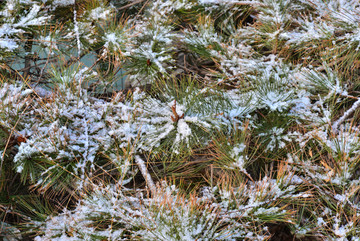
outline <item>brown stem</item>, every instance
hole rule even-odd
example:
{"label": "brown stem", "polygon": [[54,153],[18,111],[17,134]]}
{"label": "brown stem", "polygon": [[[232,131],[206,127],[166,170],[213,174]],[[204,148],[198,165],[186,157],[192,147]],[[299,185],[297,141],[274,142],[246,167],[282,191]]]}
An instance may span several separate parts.
{"label": "brown stem", "polygon": [[24,67],[23,75],[24,79],[27,79],[28,75],[29,76],[31,65],[30,66],[32,58],[31,54],[33,43],[33,35],[31,33],[26,35],[28,37],[26,42],[25,43],[24,49],[26,54],[25,58]]}

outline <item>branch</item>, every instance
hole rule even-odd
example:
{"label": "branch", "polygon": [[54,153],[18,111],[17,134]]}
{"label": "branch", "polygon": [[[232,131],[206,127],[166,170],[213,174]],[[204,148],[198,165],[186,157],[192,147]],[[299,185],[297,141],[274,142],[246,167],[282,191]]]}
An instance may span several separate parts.
{"label": "branch", "polygon": [[137,164],[142,174],[146,181],[148,187],[153,195],[155,195],[156,191],[156,188],[154,183],[146,167],[144,162],[139,155],[135,155],[135,161]]}
{"label": "branch", "polygon": [[360,107],[360,99],[358,99],[353,105],[353,106],[344,113],[342,117],[341,117],[336,121],[333,123],[332,127],[333,131],[337,132],[337,130],[340,124],[344,122],[353,112]]}
{"label": "branch", "polygon": [[122,10],[130,7],[139,3],[143,2],[145,0],[138,0],[136,1],[135,1],[119,8],[116,10]]}
{"label": "branch", "polygon": [[30,56],[30,54],[32,50],[33,44],[33,40],[34,36],[31,34],[27,34],[28,39],[26,40],[24,48],[26,54],[25,59],[24,66],[24,70],[23,72],[24,80],[25,78],[26,80],[30,73],[30,69],[31,65],[32,56]]}
{"label": "branch", "polygon": [[240,2],[233,3],[236,5],[246,5],[259,6],[263,7],[267,5],[258,1],[242,1]]}

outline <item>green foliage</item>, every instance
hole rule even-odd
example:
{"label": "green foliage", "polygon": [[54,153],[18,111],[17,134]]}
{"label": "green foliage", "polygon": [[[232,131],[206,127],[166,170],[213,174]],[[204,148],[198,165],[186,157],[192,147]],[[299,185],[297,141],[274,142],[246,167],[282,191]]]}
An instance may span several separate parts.
{"label": "green foliage", "polygon": [[344,1],[330,0],[261,0],[257,1],[229,0],[153,0],[149,1],[111,0],[8,0],[0,3],[0,232],[5,240],[27,239],[42,240],[267,240],[358,240],[360,236],[359,223],[359,169],[360,165],[359,90],[359,2],[355,0]]}

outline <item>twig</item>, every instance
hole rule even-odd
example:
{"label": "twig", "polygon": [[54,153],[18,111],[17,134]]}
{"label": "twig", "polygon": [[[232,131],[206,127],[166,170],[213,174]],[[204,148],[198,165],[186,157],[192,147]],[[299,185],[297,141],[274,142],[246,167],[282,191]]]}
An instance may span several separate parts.
{"label": "twig", "polygon": [[148,187],[153,195],[155,195],[156,192],[156,188],[154,183],[146,167],[144,162],[139,155],[135,155],[135,161],[137,164],[142,174],[146,181]]}
{"label": "twig", "polygon": [[51,47],[45,63],[43,67],[41,69],[37,82],[37,84],[40,82],[43,75],[44,71],[46,68],[50,60],[50,54],[52,50],[52,47]]}
{"label": "twig", "polygon": [[119,8],[116,10],[122,10],[130,7],[139,3],[143,2],[145,0],[137,0],[139,1],[135,1]]}
{"label": "twig", "polygon": [[174,115],[175,116],[170,116],[173,122],[178,122],[178,120],[183,118],[184,116],[184,112],[180,117],[177,113],[176,108],[176,100],[174,100],[174,104],[171,108]]}
{"label": "twig", "polygon": [[353,105],[353,106],[344,113],[342,117],[340,117],[337,121],[336,120],[332,126],[333,131],[336,133],[338,128],[340,124],[344,122],[353,112],[355,112],[356,109],[360,107],[360,99],[358,99]]}
{"label": "twig", "polygon": [[73,11],[74,15],[73,21],[74,19],[74,29],[76,37],[77,43],[78,53],[78,57],[80,60],[81,52],[81,46],[80,39],[79,28],[77,18],[76,4],[76,0],[74,0],[74,7]]}
{"label": "twig", "polygon": [[234,3],[236,5],[247,5],[258,6],[262,6],[260,7],[266,6],[265,4],[257,1],[243,1]]}
{"label": "twig", "polygon": [[31,34],[26,35],[29,37],[25,43],[24,49],[26,53],[24,65],[25,69],[23,73],[25,79],[26,77],[27,79],[27,75],[28,77],[30,73],[31,62],[31,58],[30,54],[32,50],[33,44],[33,35]]}

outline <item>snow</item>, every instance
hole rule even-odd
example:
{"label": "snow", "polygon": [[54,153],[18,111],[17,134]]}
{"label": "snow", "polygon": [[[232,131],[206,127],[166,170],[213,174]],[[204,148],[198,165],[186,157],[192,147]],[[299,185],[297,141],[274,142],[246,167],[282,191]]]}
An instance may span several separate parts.
{"label": "snow", "polygon": [[29,15],[27,15],[19,20],[20,21],[15,24],[14,23],[14,27],[24,27],[34,25],[41,25],[45,24],[48,19],[49,21],[49,17],[46,16],[38,17],[37,16],[39,13],[41,9],[40,5],[34,4],[33,5],[28,14]]}
{"label": "snow", "polygon": [[111,17],[111,9],[107,9],[103,7],[98,7],[96,8],[91,10],[90,14],[90,18],[94,20],[106,20],[110,15]]}
{"label": "snow", "polygon": [[271,111],[277,111],[281,112],[288,108],[289,104],[289,102],[287,101],[292,93],[287,93],[270,91],[268,92],[267,92],[265,96],[259,95],[259,97],[262,101],[263,104],[269,108],[270,108]]}
{"label": "snow", "polygon": [[77,0],[73,0],[74,8],[73,12],[74,14],[73,20],[74,22],[74,30],[76,38],[77,44],[78,54],[78,58],[82,57],[81,56],[81,45],[80,38],[79,27],[77,19],[77,12],[75,7],[76,1]]}
{"label": "snow", "polygon": [[[164,79],[170,79],[178,67],[177,56],[188,57],[192,62],[210,62],[209,66],[192,69],[192,78],[204,80],[201,87],[183,82],[184,86],[167,84],[152,95],[137,89],[127,95],[116,92],[110,101],[97,98],[85,89],[86,82],[99,80],[112,84],[112,80],[102,80],[104,72],[95,68],[64,69],[45,80],[58,83],[57,88],[51,90],[40,85],[4,80],[0,87],[1,127],[13,131],[16,138],[25,136],[27,140],[10,143],[18,150],[14,158],[15,170],[24,175],[33,160],[46,163],[28,177],[28,181],[40,189],[48,187],[50,178],[68,165],[67,173],[71,176],[76,176],[75,189],[88,188],[88,193],[79,193],[79,201],[75,208],[55,214],[40,224],[42,232],[34,240],[91,240],[94,234],[109,240],[143,239],[156,240],[244,239],[259,240],[269,238],[269,232],[263,224],[275,217],[292,226],[297,237],[308,235],[322,235],[345,241],[349,235],[356,235],[359,212],[357,188],[359,184],[358,162],[360,153],[360,131],[354,115],[360,107],[360,100],[352,79],[344,76],[342,59],[331,56],[340,52],[342,58],[349,53],[357,54],[360,47],[359,1],[351,0],[247,1],[225,0],[174,1],[157,0],[146,3],[141,14],[116,26],[108,26],[115,8],[104,4],[89,10],[79,11],[74,0],[35,1],[18,1],[7,1],[0,13],[3,20],[0,30],[1,61],[11,60],[8,55],[22,50],[24,28],[43,30],[57,7],[66,7],[75,14],[70,24],[63,25],[71,30],[66,35],[56,31],[37,37],[35,43],[49,51],[56,50],[51,57],[55,56],[65,48],[61,41],[76,43],[78,57],[87,52],[85,41],[100,50],[99,60],[109,61],[123,68],[133,85],[141,85]],[[246,181],[236,186],[217,185],[203,188],[201,195],[182,196],[174,187],[156,183],[152,179],[158,174],[157,157],[163,155],[172,157],[171,161],[182,163],[178,159],[184,151],[191,160],[198,148],[212,158],[225,177],[228,172],[246,174]],[[253,22],[239,27],[224,22],[228,34],[220,32],[215,20],[206,14],[219,10],[232,14],[244,5],[251,6]],[[92,188],[90,181],[102,166],[98,159],[109,161],[121,175],[119,180]],[[190,13],[195,9],[205,15],[190,28],[186,26],[179,32],[177,26],[167,24],[175,14]],[[217,163],[214,144],[220,133],[230,140],[226,151],[226,163]],[[316,207],[299,221],[291,209],[294,200],[300,204],[314,202]],[[264,159],[273,173],[254,178],[246,170]],[[146,197],[145,190],[126,188],[140,170],[152,194]],[[283,50],[310,54],[303,58],[294,55],[294,64],[285,57]],[[329,53],[330,58],[319,59],[317,54]],[[234,140],[237,134],[244,135],[245,140]],[[17,17],[17,3],[24,7]],[[149,165],[144,161],[147,154],[157,160],[149,159]],[[2,158],[8,155],[4,150],[0,150]],[[149,167],[155,167],[153,173],[149,174]],[[325,199],[318,203],[318,195]],[[107,226],[103,223],[117,224]]]}
{"label": "snow", "polygon": [[19,47],[15,40],[11,38],[11,35],[22,32],[22,30],[17,29],[10,25],[5,23],[6,24],[1,25],[0,28],[0,48],[6,49],[8,51],[12,51]]}
{"label": "snow", "polygon": [[334,198],[339,201],[341,202],[345,202],[347,198],[346,197],[345,195],[336,194],[335,196],[334,194]]}
{"label": "snow", "polygon": [[298,44],[305,43],[310,41],[327,39],[331,36],[333,36],[336,29],[334,26],[330,25],[329,26],[327,22],[322,22],[316,23],[316,22],[305,19],[306,20],[299,20],[299,24],[301,24],[301,28],[304,30],[299,30],[299,31],[280,33],[280,37],[288,40],[287,43],[290,44]]}
{"label": "snow", "polygon": [[108,48],[110,43],[114,45],[118,48],[121,46],[117,43],[118,38],[116,37],[116,33],[112,32],[113,33],[109,33],[105,35],[106,43],[103,45]]}
{"label": "snow", "polygon": [[[184,119],[180,119],[177,124],[177,131],[180,137],[178,138],[181,139],[188,139],[190,135],[191,137],[192,132],[189,126],[185,120]],[[175,142],[177,140],[176,138]]]}
{"label": "snow", "polygon": [[12,51],[18,48],[18,44],[13,40],[8,38],[9,37],[4,37],[6,38],[0,39],[0,48],[7,49],[8,51]]}
{"label": "snow", "polygon": [[248,158],[248,157],[244,152],[246,148],[246,145],[243,143],[241,143],[234,145],[230,154],[231,154],[231,158],[235,159],[233,163],[231,163],[230,168],[236,168],[240,170],[242,172],[246,174],[248,174],[245,168],[247,164]]}
{"label": "snow", "polygon": [[[74,4],[74,0],[54,0],[51,2],[55,9],[55,7],[64,7],[69,5],[73,5]],[[50,0],[43,0],[43,2],[47,2]]]}
{"label": "snow", "polygon": [[137,164],[138,165],[141,172],[146,181],[149,188],[152,193],[155,194],[156,190],[155,184],[154,183],[149,173],[148,172],[144,162],[140,156],[138,155],[136,155],[135,158],[135,160]]}
{"label": "snow", "polygon": [[4,241],[14,241],[21,240],[22,238],[22,236],[20,230],[14,226],[11,225],[5,222],[1,221],[0,222],[0,228],[2,232],[2,237]]}
{"label": "snow", "polygon": [[39,40],[42,45],[46,46],[47,50],[47,52],[54,54],[52,51],[55,50],[59,50],[55,40],[54,40],[52,36],[49,35],[44,37],[42,35]]}
{"label": "snow", "polygon": [[339,125],[345,121],[355,110],[359,108],[360,104],[360,99],[358,99],[352,106],[352,107],[347,110],[338,120],[333,123],[332,128],[335,132],[337,132]]}

